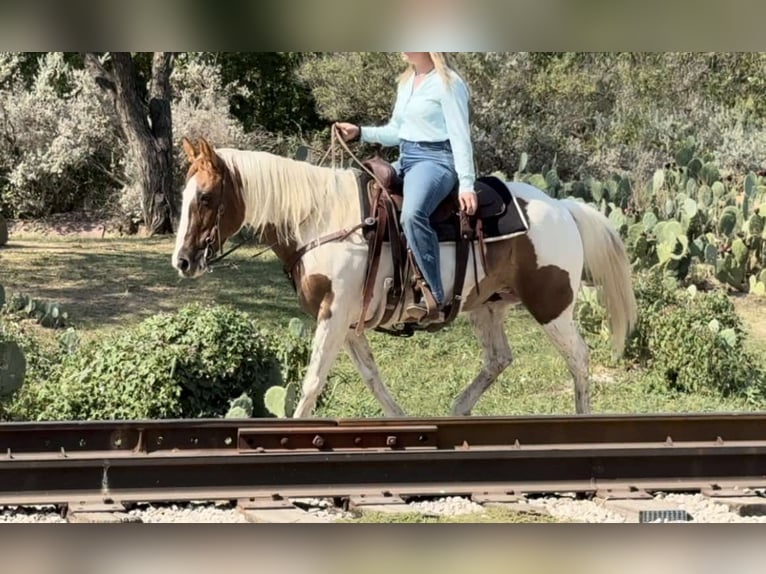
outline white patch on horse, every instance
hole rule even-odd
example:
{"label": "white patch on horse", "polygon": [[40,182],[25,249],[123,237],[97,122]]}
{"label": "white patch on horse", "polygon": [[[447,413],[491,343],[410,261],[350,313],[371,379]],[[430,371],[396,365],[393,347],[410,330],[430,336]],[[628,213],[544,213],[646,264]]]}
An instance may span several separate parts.
{"label": "white patch on horse", "polygon": [[175,268],[178,264],[178,253],[182,248],[188,231],[190,215],[189,217],[191,203],[195,196],[197,188],[196,176],[192,176],[187,183],[182,194],[182,200],[181,215],[176,236],[175,248],[172,257],[172,263]]}
{"label": "white patch on horse", "polygon": [[589,353],[587,345],[579,333],[573,317],[574,303],[560,316],[542,327],[566,363],[574,383],[574,387],[576,411],[579,414],[590,414],[589,375],[588,363]]}
{"label": "white patch on horse", "polygon": [[528,235],[535,249],[538,267],[553,265],[575,275],[582,265],[582,244],[574,219],[568,211],[561,208],[560,202],[534,187],[522,182],[510,182],[508,186],[512,193],[527,203],[526,210],[530,227]]}

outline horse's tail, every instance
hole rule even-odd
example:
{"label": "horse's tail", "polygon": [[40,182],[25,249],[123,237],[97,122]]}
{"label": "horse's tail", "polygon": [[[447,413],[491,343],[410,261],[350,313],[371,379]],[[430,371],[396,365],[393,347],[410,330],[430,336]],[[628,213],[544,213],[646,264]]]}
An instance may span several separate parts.
{"label": "horse's tail", "polygon": [[595,284],[602,287],[604,291],[607,314],[609,315],[612,346],[616,355],[621,356],[624,350],[625,342],[635,326],[637,319],[637,307],[631,280],[631,269],[624,243],[609,221],[603,214],[587,204],[567,198],[561,200],[574,219],[582,239],[584,251],[585,266]]}

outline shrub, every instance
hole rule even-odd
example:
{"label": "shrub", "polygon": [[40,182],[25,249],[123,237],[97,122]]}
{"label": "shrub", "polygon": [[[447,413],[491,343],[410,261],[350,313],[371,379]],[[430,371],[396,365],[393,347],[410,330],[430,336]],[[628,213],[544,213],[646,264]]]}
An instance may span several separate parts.
{"label": "shrub", "polygon": [[[122,153],[109,109],[92,79],[85,70],[73,66],[62,52],[54,52],[41,55],[0,54],[0,196],[0,200],[8,214],[17,217],[36,217],[83,208],[100,207],[115,189],[116,183],[112,172]],[[21,69],[32,63],[29,58],[36,59],[36,73],[25,83]]]}
{"label": "shrub", "polygon": [[[47,346],[31,333],[28,324],[21,321],[16,317],[0,314],[0,344],[9,343],[19,348],[24,358],[24,369],[23,386],[11,394],[0,397],[0,420],[15,418],[14,413],[27,411],[28,404],[27,391],[30,381],[45,380],[51,376],[59,359],[58,350]],[[0,371],[4,367],[0,364]]]}
{"label": "shrub", "polygon": [[[766,374],[754,355],[745,348],[746,333],[730,299],[722,290],[700,292],[694,288],[680,289],[674,279],[657,272],[638,274],[635,286],[639,317],[636,329],[626,345],[625,358],[635,360],[660,375],[670,389],[685,392],[711,391],[724,395],[742,395],[754,400],[762,400],[766,387]],[[593,298],[582,298],[579,315],[588,320],[582,325],[592,333],[603,334],[604,324],[603,310],[599,311]]]}
{"label": "shrub", "polygon": [[678,289],[670,279],[664,281],[655,273],[638,284],[636,293],[640,308],[639,328],[629,347],[635,357],[645,361],[662,374],[671,388],[684,391],[714,390],[724,395],[735,394],[760,394],[766,385],[766,375],[754,356],[745,348],[746,333],[730,298],[721,290],[701,293],[694,288],[686,290]]}
{"label": "shrub", "polygon": [[264,335],[250,318],[225,306],[204,307],[194,303],[175,313],[157,315],[126,331],[90,343],[65,356],[54,377],[26,386],[23,408],[14,409],[16,418],[43,420],[128,419],[221,416],[228,410],[231,400],[245,394],[253,399],[253,416],[264,416],[263,394],[268,385],[280,383],[279,364]]}
{"label": "shrub", "polygon": [[0,325],[0,400],[12,395],[23,383],[26,373],[26,358],[19,344],[14,337],[10,336],[6,332],[5,328]]}

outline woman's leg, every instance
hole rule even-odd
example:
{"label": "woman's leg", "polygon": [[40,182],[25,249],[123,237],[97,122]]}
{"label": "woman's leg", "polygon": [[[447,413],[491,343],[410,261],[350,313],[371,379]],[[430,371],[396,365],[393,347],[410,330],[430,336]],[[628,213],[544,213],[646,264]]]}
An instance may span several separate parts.
{"label": "woman's leg", "polygon": [[454,171],[442,164],[427,160],[420,160],[407,169],[404,178],[403,202],[401,223],[409,246],[426,283],[440,307],[444,302],[444,295],[441,279],[438,238],[429,221],[429,217],[454,188],[457,183],[457,177]]}

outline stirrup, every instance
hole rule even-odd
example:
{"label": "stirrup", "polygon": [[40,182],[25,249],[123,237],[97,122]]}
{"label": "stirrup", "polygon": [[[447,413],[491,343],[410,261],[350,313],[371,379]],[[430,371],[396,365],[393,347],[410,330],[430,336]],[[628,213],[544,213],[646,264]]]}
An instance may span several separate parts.
{"label": "stirrup", "polygon": [[437,304],[429,287],[422,280],[418,280],[419,285],[422,297],[421,301],[417,302],[413,302],[408,305],[405,310],[408,316],[420,323],[430,323],[438,320],[441,312],[441,306]]}

